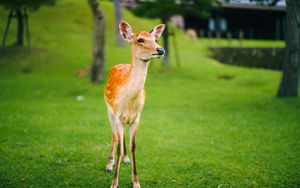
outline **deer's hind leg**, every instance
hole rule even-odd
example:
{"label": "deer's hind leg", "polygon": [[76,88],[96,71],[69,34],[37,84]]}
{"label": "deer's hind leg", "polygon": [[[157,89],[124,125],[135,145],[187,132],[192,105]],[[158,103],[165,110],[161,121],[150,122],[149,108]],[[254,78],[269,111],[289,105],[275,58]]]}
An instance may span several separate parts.
{"label": "deer's hind leg", "polygon": [[114,125],[115,118],[114,115],[110,109],[108,109],[108,113],[110,124],[111,124],[112,132],[111,145],[111,149],[109,154],[108,161],[106,166],[106,170],[107,172],[111,172],[113,169],[114,164],[115,148],[116,143],[117,139],[116,131]]}

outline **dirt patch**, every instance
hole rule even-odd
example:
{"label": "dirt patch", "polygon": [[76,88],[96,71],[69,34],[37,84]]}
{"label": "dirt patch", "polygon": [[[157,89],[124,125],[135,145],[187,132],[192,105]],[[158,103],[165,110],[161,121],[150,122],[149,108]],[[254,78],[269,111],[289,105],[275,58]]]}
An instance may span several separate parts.
{"label": "dirt patch", "polygon": [[217,76],[218,79],[221,80],[230,80],[234,78],[234,76],[230,75],[224,75],[226,74]]}

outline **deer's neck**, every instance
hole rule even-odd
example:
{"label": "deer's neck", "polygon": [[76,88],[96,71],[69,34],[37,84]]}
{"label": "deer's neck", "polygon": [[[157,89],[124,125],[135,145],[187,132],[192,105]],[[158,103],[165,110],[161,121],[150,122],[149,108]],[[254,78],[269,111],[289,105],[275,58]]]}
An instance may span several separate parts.
{"label": "deer's neck", "polygon": [[149,62],[145,62],[137,57],[135,53],[132,53],[132,63],[130,72],[129,77],[129,82],[128,82],[130,90],[131,91],[133,95],[138,94],[144,87],[145,81],[146,81],[148,65]]}

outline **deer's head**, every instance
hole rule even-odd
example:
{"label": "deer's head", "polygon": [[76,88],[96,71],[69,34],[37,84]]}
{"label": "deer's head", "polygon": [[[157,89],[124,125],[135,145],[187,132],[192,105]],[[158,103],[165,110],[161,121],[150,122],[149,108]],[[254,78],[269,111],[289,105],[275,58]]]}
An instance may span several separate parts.
{"label": "deer's head", "polygon": [[119,25],[119,29],[120,33],[126,41],[127,40],[132,46],[132,50],[136,57],[145,62],[153,58],[158,58],[162,56],[165,52],[165,50],[157,44],[157,40],[159,39],[161,35],[164,30],[165,26],[164,24],[160,24],[155,27],[149,32],[143,31],[135,33],[132,33],[132,30],[130,25],[126,22],[125,21],[121,21]]}

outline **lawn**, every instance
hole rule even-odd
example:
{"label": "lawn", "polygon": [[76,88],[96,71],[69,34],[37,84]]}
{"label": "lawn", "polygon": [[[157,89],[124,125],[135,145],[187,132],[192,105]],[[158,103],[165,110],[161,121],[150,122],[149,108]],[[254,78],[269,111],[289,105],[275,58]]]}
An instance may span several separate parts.
{"label": "lawn", "polygon": [[[280,72],[260,69],[235,67],[222,64],[210,58],[206,40],[192,40],[177,30],[177,38],[181,60],[181,68],[176,67],[173,55],[170,69],[162,69],[160,61],[153,61],[150,67],[146,85],[147,98],[141,120],[141,124],[137,137],[137,146],[136,157],[140,183],[142,187],[223,187],[300,187],[300,98],[291,98],[279,99],[275,97],[280,78]],[[114,174],[105,174],[105,166],[109,153],[111,132],[103,99],[103,84],[91,84],[88,77],[76,77],[75,70],[87,68],[91,62],[92,23],[90,10],[85,0],[62,0],[54,7],[45,7],[32,14],[30,18],[32,49],[6,48],[0,51],[0,187],[109,187]],[[101,2],[106,14],[106,51],[107,73],[114,64],[130,62],[130,47],[118,48],[114,36],[113,5],[109,2]],[[124,11],[123,16],[132,26],[134,31],[150,29],[160,21],[134,17],[130,12]],[[131,187],[131,166],[121,165],[119,187]],[[245,41],[243,45],[256,46],[283,46],[282,42],[274,41]],[[3,33],[7,11],[0,7],[0,37]],[[85,97],[82,101],[75,100],[78,95]],[[14,35],[10,34],[8,43],[12,43]],[[221,79],[228,76],[232,79]]]}

